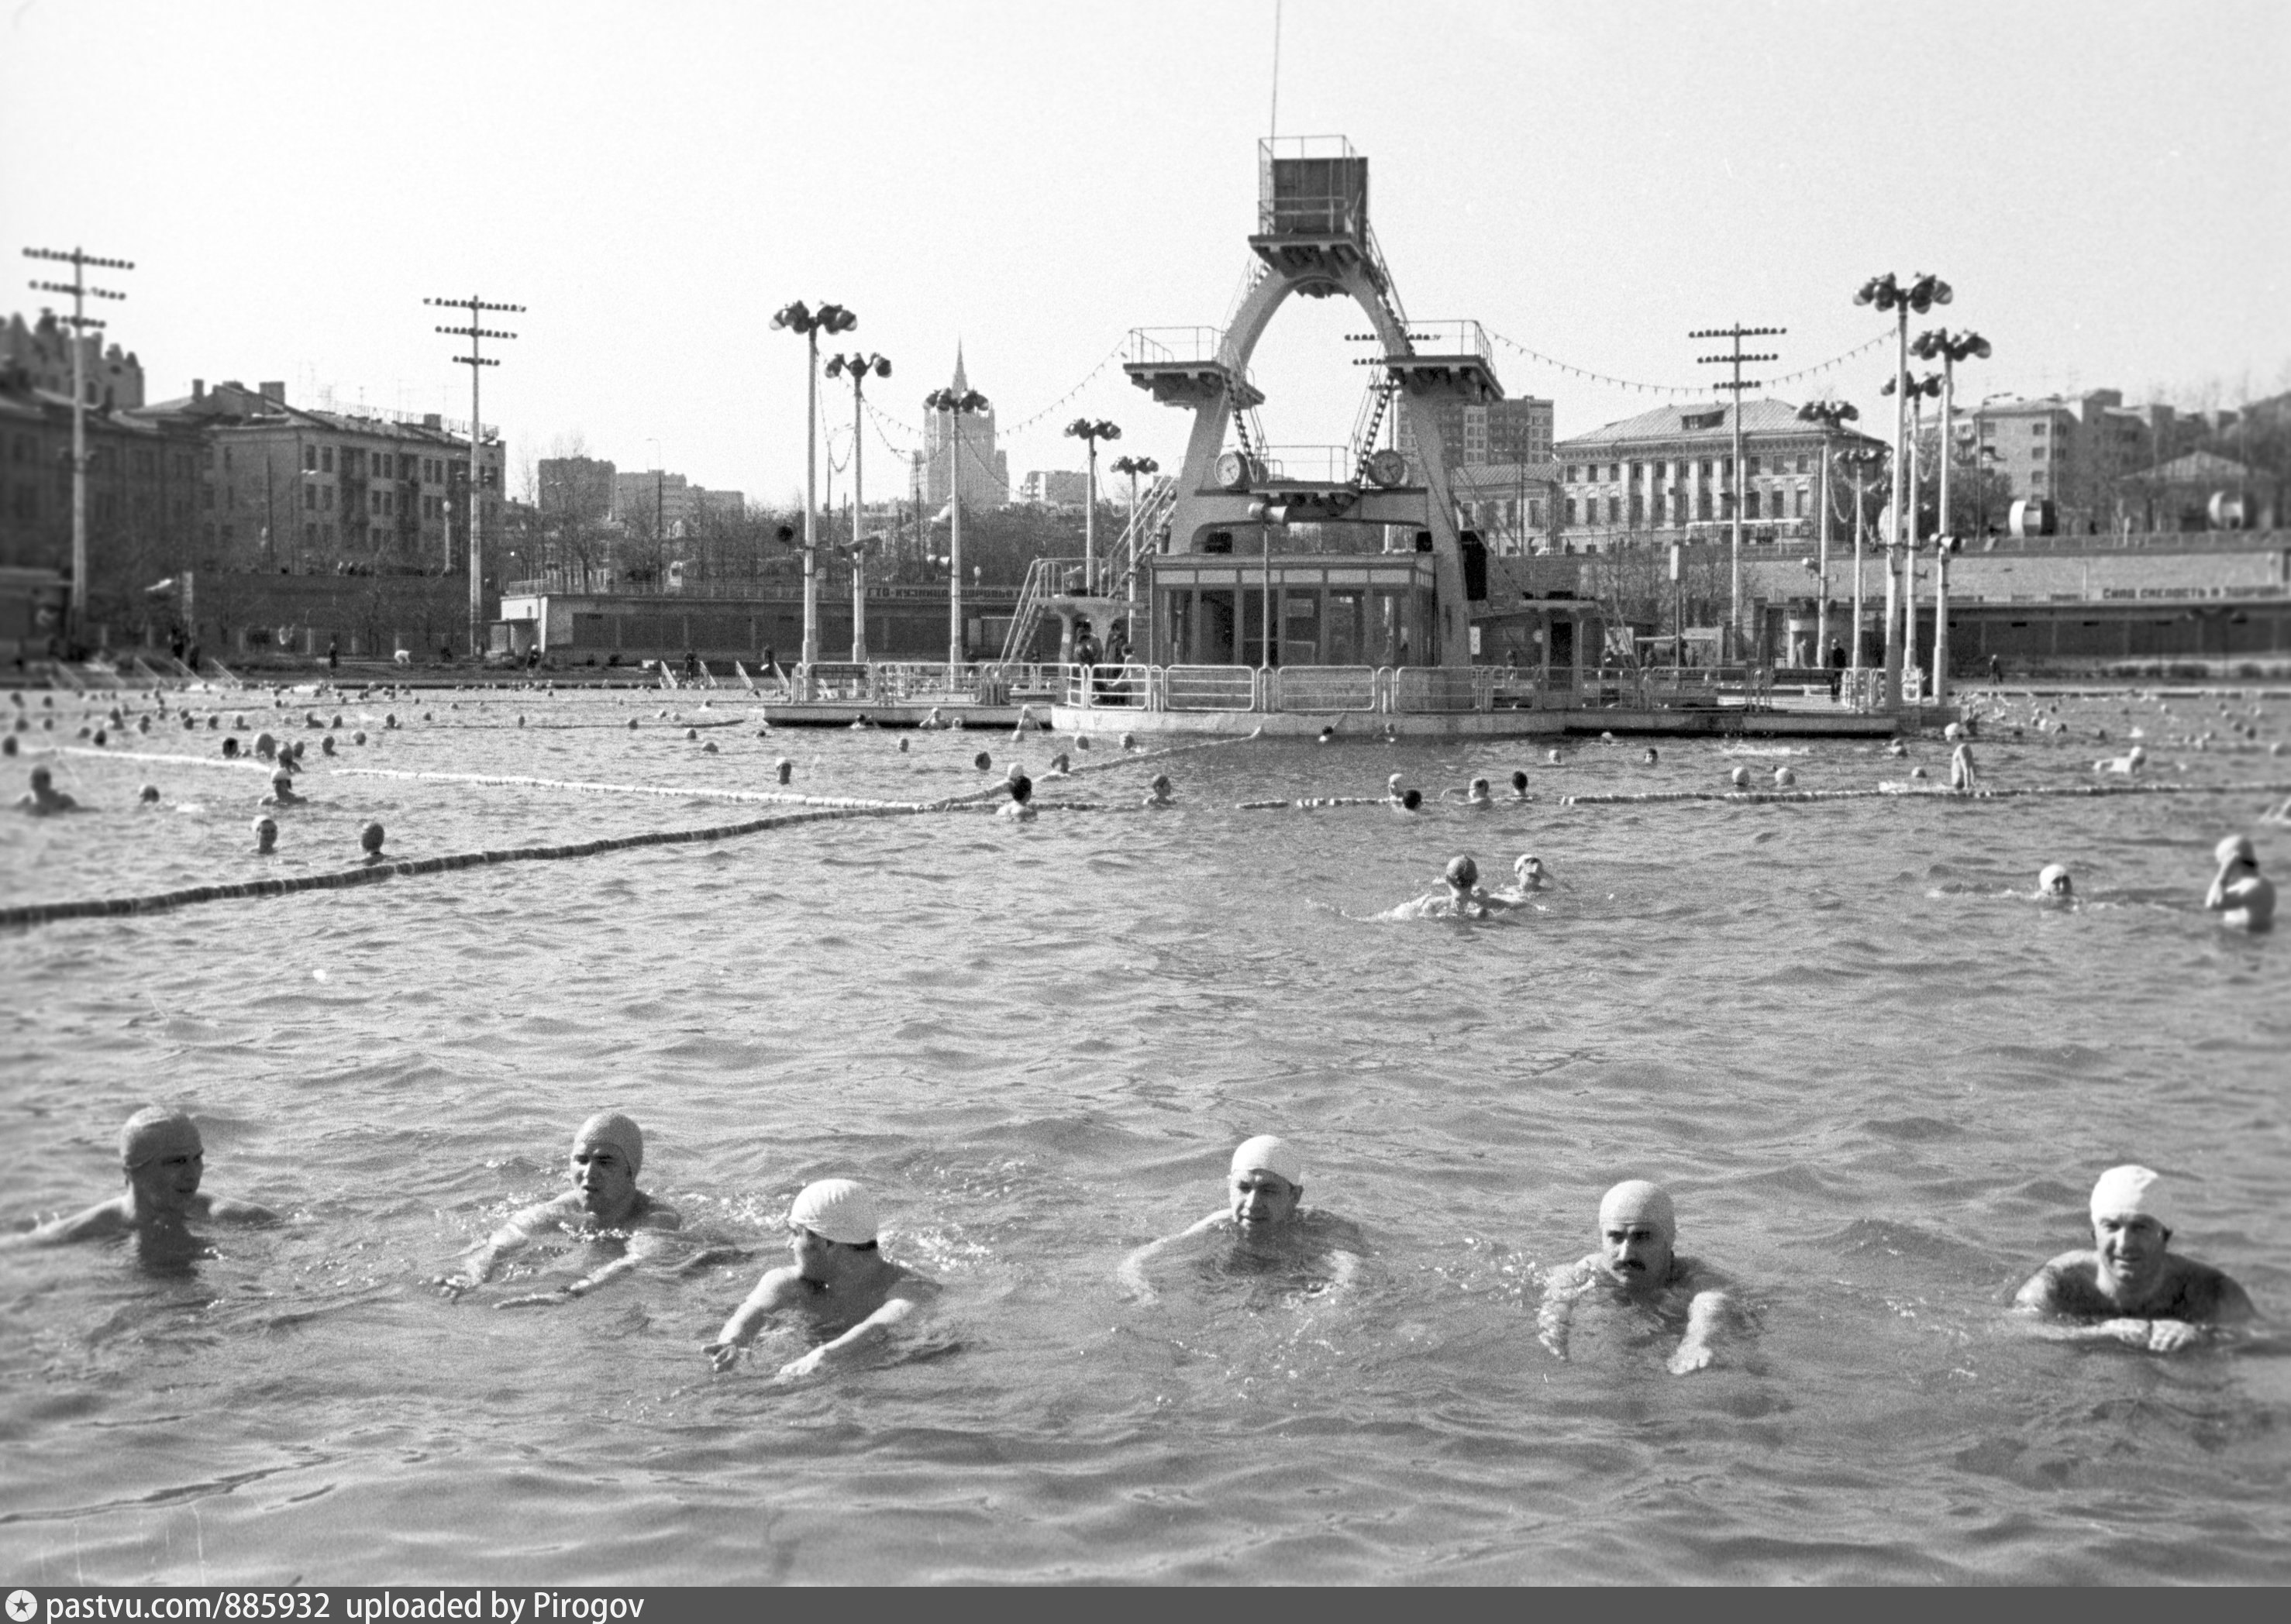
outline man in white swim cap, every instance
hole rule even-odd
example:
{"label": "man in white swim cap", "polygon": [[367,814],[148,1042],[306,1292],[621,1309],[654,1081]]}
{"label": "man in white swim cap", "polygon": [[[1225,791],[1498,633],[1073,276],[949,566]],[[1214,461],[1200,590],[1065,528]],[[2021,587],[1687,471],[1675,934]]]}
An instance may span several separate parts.
{"label": "man in white swim cap", "polygon": [[2260,873],[2255,845],[2247,836],[2234,835],[2220,840],[2214,853],[2219,868],[2204,900],[2206,909],[2222,914],[2224,924],[2255,932],[2271,929],[2277,895],[2271,883]]}
{"label": "man in white swim cap", "polygon": [[537,1236],[551,1229],[606,1244],[611,1252],[602,1263],[548,1291],[523,1294],[495,1304],[501,1308],[552,1306],[585,1295],[605,1283],[634,1269],[669,1249],[664,1236],[680,1228],[680,1215],[639,1188],[636,1181],[644,1159],[644,1135],[635,1121],[621,1111],[607,1108],[590,1116],[575,1132],[567,1157],[567,1178],[572,1188],[559,1196],[520,1209],[475,1251],[461,1273],[436,1277],[432,1282],[450,1299],[488,1281],[509,1256],[525,1248]]}
{"label": "man in white swim cap", "polygon": [[768,1270],[704,1350],[718,1372],[729,1369],[768,1316],[786,1308],[800,1313],[814,1333],[827,1339],[778,1370],[779,1380],[795,1380],[881,1343],[939,1292],[936,1284],[881,1255],[880,1219],[873,1197],[864,1186],[849,1179],[827,1179],[807,1185],[792,1202],[786,1220],[792,1263]]}
{"label": "man in white swim cap", "polygon": [[2044,900],[2067,902],[2074,900],[2073,884],[2070,870],[2062,863],[2046,865],[2038,877],[2037,889],[2038,897]]}
{"label": "man in white swim cap", "polygon": [[1242,1141],[1229,1158],[1226,1205],[1177,1235],[1153,1241],[1131,1252],[1118,1267],[1117,1278],[1139,1300],[1152,1300],[1155,1295],[1144,1272],[1146,1263],[1166,1249],[1197,1237],[1218,1235],[1230,1237],[1239,1248],[1261,1257],[1270,1253],[1309,1267],[1325,1264],[1332,1284],[1340,1289],[1353,1283],[1366,1248],[1356,1225],[1301,1204],[1305,1177],[1300,1154],[1285,1139],[1262,1133]]}
{"label": "man in white swim cap", "polygon": [[118,1137],[120,1164],[126,1186],[125,1193],[72,1215],[6,1237],[7,1242],[47,1244],[133,1235],[140,1239],[183,1238],[187,1220],[258,1223],[276,1219],[270,1210],[247,1202],[202,1193],[204,1144],[197,1124],[181,1109],[152,1106],[135,1112],[123,1125]]}
{"label": "man in white swim cap", "polygon": [[1721,1276],[1697,1260],[1676,1252],[1676,1222],[1672,1197],[1660,1186],[1635,1179],[1613,1186],[1602,1199],[1597,1218],[1598,1249],[1547,1274],[1538,1318],[1539,1338],[1556,1357],[1566,1358],[1569,1334],[1579,1301],[1595,1291],[1636,1310],[1652,1313],[1669,1327],[1683,1328],[1682,1339],[1666,1363],[1671,1374],[1684,1375],[1714,1364],[1719,1332],[1740,1321]]}
{"label": "man in white swim cap", "polygon": [[2166,1250],[2179,1223],[2158,1174],[2143,1165],[2126,1164],[2110,1168],[2097,1180],[2087,1204],[2094,1248],[2064,1252],[2049,1260],[2018,1291],[2014,1307],[2045,1320],[2045,1334],[2061,1340],[2114,1340],[2157,1352],[2170,1352],[2202,1339],[2209,1328],[2252,1318],[2254,1308],[2242,1288],[2218,1269]]}

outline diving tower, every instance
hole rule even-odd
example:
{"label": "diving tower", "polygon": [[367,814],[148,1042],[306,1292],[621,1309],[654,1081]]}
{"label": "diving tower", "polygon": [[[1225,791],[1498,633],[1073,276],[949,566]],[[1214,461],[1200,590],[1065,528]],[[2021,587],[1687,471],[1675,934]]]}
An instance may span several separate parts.
{"label": "diving tower", "polygon": [[[1484,556],[1457,528],[1441,426],[1428,404],[1450,399],[1482,404],[1504,398],[1483,330],[1473,321],[1411,322],[1369,221],[1367,160],[1339,136],[1261,140],[1256,228],[1247,240],[1257,264],[1226,326],[1137,329],[1125,353],[1124,372],[1158,402],[1194,413],[1161,550],[1141,560],[1149,629],[1135,640],[1154,665],[1469,666],[1471,604],[1486,597]],[[1290,296],[1352,298],[1366,318],[1376,353],[1356,362],[1375,372],[1351,444],[1306,452],[1267,445],[1256,412],[1266,399],[1249,375],[1254,348]],[[1375,442],[1392,409],[1409,412],[1418,466]],[[1313,549],[1284,546],[1290,525],[1315,526]]]}

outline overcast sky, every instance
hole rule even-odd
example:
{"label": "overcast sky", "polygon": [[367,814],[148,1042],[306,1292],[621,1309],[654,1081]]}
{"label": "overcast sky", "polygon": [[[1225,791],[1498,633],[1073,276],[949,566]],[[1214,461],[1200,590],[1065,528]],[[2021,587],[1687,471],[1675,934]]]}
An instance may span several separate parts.
{"label": "overcast sky", "polygon": [[[1081,465],[1059,428],[1079,413],[1118,421],[1128,450],[1178,460],[1186,417],[1153,404],[1106,361],[1131,326],[1219,323],[1248,265],[1258,141],[1274,120],[1274,3],[697,4],[173,4],[11,0],[0,64],[0,217],[9,245],[73,246],[135,260],[110,332],[141,358],[154,400],[188,392],[192,379],[286,380],[292,396],[468,415],[468,381],[423,295],[474,292],[528,306],[486,378],[485,417],[510,435],[511,462],[571,448],[777,501],[801,487],[803,345],[768,320],[788,300],[845,303],[861,324],[839,342],[893,358],[874,395],[900,445],[963,343],[970,380],[1001,412],[1013,472]],[[1675,387],[1709,374],[1688,331],[1736,321],[1789,328],[1765,377],[1815,366],[1885,330],[1851,294],[1872,273],[1939,271],[1958,292],[1941,319],[1993,340],[1965,394],[2118,387],[2131,398],[2228,403],[2290,388],[2291,8],[2276,0],[2204,4],[1527,4],[1285,0],[1280,34],[1277,132],[1345,134],[1371,162],[1371,218],[1412,317],[1473,316],[1512,343],[1612,377]],[[1274,443],[1343,441],[1360,402],[1356,312],[1298,300],[1274,323],[1256,364]],[[1497,349],[1507,391],[1553,397],[1563,437],[1660,403]],[[1877,415],[1882,349],[1773,391],[1794,401],[1835,392]],[[822,414],[848,457],[850,394],[827,382]],[[900,477],[871,432],[869,489]],[[46,302],[21,284],[10,309]]]}

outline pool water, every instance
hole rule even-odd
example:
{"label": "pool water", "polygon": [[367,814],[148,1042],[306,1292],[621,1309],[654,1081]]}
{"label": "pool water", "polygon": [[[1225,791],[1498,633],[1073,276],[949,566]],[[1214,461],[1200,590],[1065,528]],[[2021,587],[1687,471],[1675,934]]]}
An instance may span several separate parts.
{"label": "pool water", "polygon": [[[1219,745],[1140,762],[1100,734],[1029,825],[963,811],[812,824],[742,837],[17,931],[0,938],[10,1040],[0,1110],[15,1167],[0,1220],[16,1228],[115,1191],[117,1124],[148,1100],[181,1102],[204,1124],[208,1185],[290,1215],[171,1267],[106,1246],[0,1252],[0,1564],[16,1582],[1481,1581],[2263,1581],[2291,1578],[2291,1343],[2280,1340],[2291,1154],[2291,932],[2233,933],[2199,908],[2219,835],[2247,830],[2282,881],[2291,831],[2258,820],[2282,791],[2037,800],[1561,805],[1563,794],[1718,788],[1733,764],[1832,789],[1946,771],[1946,747],[1663,741],[1659,766],[1631,745],[1512,743]],[[267,770],[221,764],[217,732],[142,734],[56,759],[57,782],[99,811],[0,827],[6,901],[91,898],[349,866],[368,819],[403,858],[744,821],[785,755],[797,794],[936,801],[1075,745],[1069,736],[774,731],[734,700],[508,693],[315,702],[384,741],[310,756],[275,859],[254,858],[247,829]],[[2168,1173],[2187,1217],[2174,1244],[2235,1275],[2266,1320],[2250,1340],[2170,1358],[2032,1340],[2004,1312],[2017,1283],[2083,1236],[2084,1196],[2100,1169],[2136,1158]],[[926,1328],[892,1355],[824,1380],[780,1385],[785,1332],[719,1377],[699,1351],[781,1248],[792,1193],[835,1174],[876,1188],[891,1253],[950,1287]],[[424,1286],[513,1208],[560,1188],[570,1129],[604,1104],[643,1123],[646,1187],[743,1260],[620,1281],[562,1308],[496,1313],[491,1302],[565,1278],[582,1255],[543,1246],[498,1288],[447,1304]],[[1728,1273],[1761,1326],[1706,1373],[1668,1376],[1663,1341],[1625,1320],[1588,1322],[1563,1363],[1534,1341],[1535,1271],[1587,1251],[1600,1192],[1633,1175],[1673,1189],[1686,1249]],[[2068,738],[1990,723],[1978,754],[1990,786],[2074,785],[2142,728],[2150,780],[2188,786],[2291,781],[2281,699],[2106,696],[2062,700]],[[1119,1259],[1218,1207],[1230,1148],[1263,1131],[1301,1147],[1308,1201],[1358,1222],[1374,1254],[1346,1292],[1174,1266],[1148,1306],[1116,1288]],[[1512,924],[1379,921],[1466,850],[1492,877],[1532,849],[1556,878],[1539,909]],[[1245,799],[1378,794],[1392,771],[1432,792],[1519,766],[1538,800],[1496,809],[1237,811]],[[344,772],[346,768],[671,788],[667,796]],[[2028,893],[2046,861],[2071,867],[2080,905],[2042,907]],[[1176,781],[1176,811],[1132,809],[1154,769]],[[194,698],[264,726],[303,713]]]}

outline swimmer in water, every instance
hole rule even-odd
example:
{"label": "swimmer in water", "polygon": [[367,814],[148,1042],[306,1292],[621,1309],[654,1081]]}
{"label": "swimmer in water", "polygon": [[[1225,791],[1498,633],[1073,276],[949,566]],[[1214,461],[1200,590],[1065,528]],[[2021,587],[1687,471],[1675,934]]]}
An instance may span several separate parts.
{"label": "swimmer in water", "polygon": [[1659,753],[1657,748],[1651,746],[1644,750],[1643,756],[1644,764],[1653,765],[1659,764]]}
{"label": "swimmer in water", "polygon": [[361,829],[360,844],[364,856],[362,860],[366,866],[374,866],[387,860],[382,852],[387,832],[379,821],[370,821]]}
{"label": "swimmer in water", "polygon": [[716,1340],[703,1348],[717,1372],[729,1369],[768,1316],[791,1308],[802,1316],[813,1333],[827,1339],[778,1370],[782,1381],[805,1376],[880,1344],[928,1305],[942,1289],[936,1283],[884,1257],[880,1248],[880,1222],[873,1196],[855,1180],[830,1179],[808,1185],[792,1202],[786,1219],[792,1263],[769,1269],[725,1323]]}
{"label": "swimmer in water", "polygon": [[273,775],[271,793],[258,804],[264,806],[283,807],[306,804],[307,798],[293,791],[292,772],[283,770]]}
{"label": "swimmer in water", "polygon": [[1528,776],[1523,770],[1515,770],[1510,776],[1511,793],[1510,799],[1515,802],[1525,802],[1534,798],[1527,790]]}
{"label": "swimmer in water", "polygon": [[[1484,777],[1473,778],[1460,797],[1460,805],[1483,810],[1494,806],[1489,779]],[[1453,792],[1443,790],[1442,797],[1444,801]]]}
{"label": "swimmer in water", "polygon": [[[946,725],[940,708],[934,707],[916,726],[920,730],[934,731],[943,729]],[[1022,725],[1026,717],[1022,712]]]}
{"label": "swimmer in water", "polygon": [[2135,744],[2126,755],[2094,763],[2094,771],[2128,775],[2137,774],[2148,761],[2144,747]]}
{"label": "swimmer in water", "polygon": [[1139,1302],[1153,1302],[1156,1296],[1146,1274],[1146,1265],[1163,1252],[1202,1236],[1228,1237],[1233,1256],[1261,1259],[1270,1254],[1327,1275],[1335,1289],[1348,1288],[1355,1279],[1368,1248],[1357,1227],[1348,1220],[1302,1204],[1304,1184],[1301,1158],[1294,1148],[1275,1135],[1258,1135],[1242,1143],[1229,1161],[1226,1204],[1177,1235],[1152,1241],[1129,1253],[1117,1268],[1117,1281]]}
{"label": "swimmer in water", "polygon": [[1387,803],[1396,805],[1401,804],[1403,800],[1401,773],[1395,772],[1389,775],[1387,780],[1386,799]]}
{"label": "swimmer in water", "polygon": [[276,822],[268,816],[259,816],[253,821],[252,828],[256,843],[256,854],[268,856],[274,853],[278,833]]}
{"label": "swimmer in water", "polygon": [[1150,783],[1142,804],[1148,808],[1163,808],[1175,806],[1177,803],[1171,783],[1167,774],[1155,774]]}
{"label": "swimmer in water", "polygon": [[204,1144],[195,1122],[181,1110],[153,1106],[136,1112],[119,1130],[120,1161],[126,1185],[125,1193],[72,1215],[5,1238],[12,1243],[44,1245],[133,1235],[141,1238],[181,1235],[188,1219],[225,1222],[264,1222],[275,1220],[276,1213],[254,1204],[199,1192],[204,1171]]}
{"label": "swimmer in water", "polygon": [[1062,751],[1054,754],[1042,775],[1045,780],[1055,778],[1065,778],[1072,775],[1070,754]]}
{"label": "swimmer in water", "polygon": [[1450,860],[1443,871],[1443,890],[1426,893],[1394,908],[1377,917],[1392,920],[1485,918],[1503,905],[1480,886],[1477,865],[1470,856],[1460,854]]}
{"label": "swimmer in water", "polygon": [[28,789],[13,803],[14,808],[34,816],[44,816],[79,809],[76,800],[68,794],[53,788],[51,770],[44,764],[31,768]]}
{"label": "swimmer in water", "polygon": [[1961,740],[1956,744],[1950,761],[1950,788],[1955,792],[1970,795],[1978,792],[1978,781],[1971,746]]}
{"label": "swimmer in water", "polygon": [[1722,1330],[1740,1323],[1723,1278],[1695,1259],[1676,1253],[1676,1225],[1672,1200],[1661,1188],[1643,1180],[1614,1185],[1603,1199],[1598,1214],[1599,1249],[1548,1273],[1538,1318],[1539,1338],[1555,1356],[1564,1360],[1576,1303],[1596,1289],[1684,1331],[1667,1364],[1671,1374],[1684,1375],[1712,1365]]}
{"label": "swimmer in water", "polygon": [[583,1295],[614,1277],[630,1272],[667,1248],[660,1237],[680,1228],[680,1217],[637,1187],[643,1157],[643,1135],[632,1119],[615,1109],[594,1114],[575,1132],[568,1156],[567,1175],[573,1188],[562,1196],[519,1210],[472,1253],[462,1270],[431,1281],[448,1299],[455,1299],[491,1279],[502,1262],[547,1229],[560,1229],[583,1238],[617,1238],[623,1243],[620,1254],[555,1290],[507,1299],[495,1306],[503,1308],[554,1305]]}
{"label": "swimmer in water", "polygon": [[1541,859],[1534,853],[1525,853],[1516,859],[1514,865],[1515,884],[1506,892],[1495,893],[1492,900],[1515,903],[1525,900],[1529,893],[1547,889],[1550,882],[1548,872]]}
{"label": "swimmer in water", "polygon": [[1032,803],[1033,782],[1024,772],[1014,771],[1008,782],[1009,799],[997,812],[998,817],[1030,822],[1037,818],[1037,810]]}
{"label": "swimmer in water", "polygon": [[2109,1169],[2095,1183],[2087,1206],[2094,1245],[2059,1254],[2042,1267],[2016,1293],[2014,1309],[2040,1319],[2042,1334],[2056,1340],[2117,1340],[2155,1352],[2170,1352],[2203,1339],[2208,1329],[2252,1318],[2254,1308],[2242,1288],[2218,1269],[2167,1251],[2177,1223],[2156,1172],[2130,1164]]}
{"label": "swimmer in water", "polygon": [[2237,835],[2221,839],[2214,852],[2220,868],[2204,899],[2205,909],[2220,913],[2226,925],[2252,932],[2263,932],[2271,928],[2277,898],[2272,883],[2260,874],[2255,846],[2247,836]]}
{"label": "swimmer in water", "polygon": [[2036,893],[2039,900],[2065,904],[2074,902],[2074,890],[2070,872],[2064,865],[2054,863],[2044,867],[2038,878]]}

